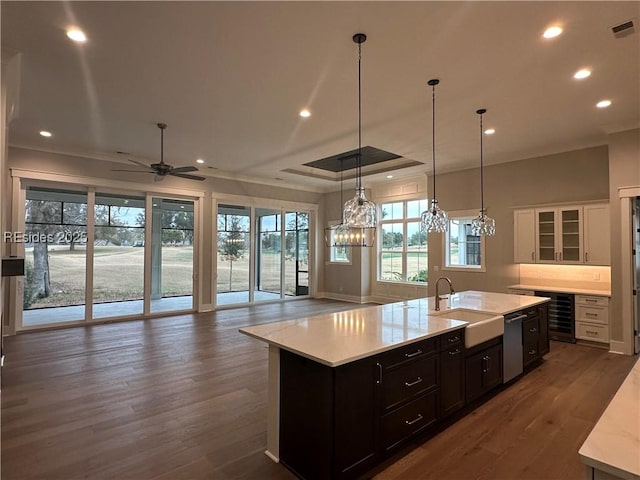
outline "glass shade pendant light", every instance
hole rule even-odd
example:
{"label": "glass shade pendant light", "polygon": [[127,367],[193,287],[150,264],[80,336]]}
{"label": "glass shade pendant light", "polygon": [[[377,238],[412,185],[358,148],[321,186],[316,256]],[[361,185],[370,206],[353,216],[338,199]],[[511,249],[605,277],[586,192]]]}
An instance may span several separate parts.
{"label": "glass shade pendant light", "polygon": [[[342,223],[325,229],[325,240],[327,247],[374,247],[377,222],[377,207],[375,203],[367,200],[362,182],[361,107],[361,46],[366,40],[366,34],[358,33],[352,37],[354,42],[358,45],[358,150],[356,156],[356,195],[343,204]],[[341,166],[341,206],[342,204],[342,189],[343,169]],[[351,157],[341,158],[341,162]]]}
{"label": "glass shade pendant light", "polygon": [[428,81],[428,85],[432,87],[432,154],[433,170],[432,174],[433,180],[433,185],[432,190],[433,198],[428,209],[421,213],[421,229],[427,233],[441,233],[448,230],[449,221],[447,213],[439,207],[436,195],[436,181],[435,158],[435,86],[439,84],[439,79],[432,79]]}
{"label": "glass shade pendant light", "polygon": [[[343,218],[343,223],[325,228],[325,244],[329,247],[373,247],[375,240],[376,228],[360,227],[355,227],[347,225]],[[352,157],[344,157],[339,159],[341,163],[340,176],[340,205],[343,206],[343,182],[344,160]]]}
{"label": "glass shade pendant light", "polygon": [[472,233],[475,236],[491,236],[495,234],[495,220],[486,215],[486,209],[484,208],[483,185],[483,114],[486,113],[486,109],[480,109],[475,112],[480,116],[480,180],[481,186],[480,190],[481,194],[481,208],[477,217],[473,219],[471,227]]}
{"label": "glass shade pendant light", "polygon": [[362,33],[358,33],[353,36],[353,41],[358,44],[358,150],[356,160],[356,192],[355,196],[344,204],[343,213],[343,223],[350,227],[365,229],[366,228],[371,228],[375,229],[377,224],[377,208],[374,202],[367,200],[362,182],[362,171],[361,118],[361,51],[362,45],[366,40],[366,35]]}

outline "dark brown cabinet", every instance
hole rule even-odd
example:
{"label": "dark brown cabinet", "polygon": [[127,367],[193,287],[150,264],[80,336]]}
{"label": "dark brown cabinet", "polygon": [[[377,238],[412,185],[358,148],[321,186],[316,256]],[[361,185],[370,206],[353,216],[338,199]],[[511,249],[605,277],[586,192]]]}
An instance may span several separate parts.
{"label": "dark brown cabinet", "polygon": [[544,355],[549,352],[549,347],[547,305],[536,306],[531,308],[526,311],[527,318],[523,322],[523,366],[526,367],[542,357]]}
{"label": "dark brown cabinet", "polygon": [[461,408],[465,405],[465,396],[464,331],[463,329],[452,334],[442,335],[442,350],[440,354],[440,418],[445,418]]}
{"label": "dark brown cabinet", "polygon": [[466,401],[470,402],[476,399],[502,383],[502,370],[503,366],[502,351],[502,337],[481,344],[469,350],[465,359]]}
{"label": "dark brown cabinet", "polygon": [[[443,335],[409,344],[384,353],[336,367],[330,367],[281,349],[280,359],[280,461],[297,475],[304,479],[355,478],[362,475],[417,435],[428,431],[437,425],[442,404],[440,385],[444,375],[462,370],[458,360],[464,349],[464,328]],[[458,407],[462,387],[446,380],[444,385],[450,411]],[[446,370],[442,370],[440,362],[444,355],[448,359]],[[452,354],[457,349],[461,354]]]}

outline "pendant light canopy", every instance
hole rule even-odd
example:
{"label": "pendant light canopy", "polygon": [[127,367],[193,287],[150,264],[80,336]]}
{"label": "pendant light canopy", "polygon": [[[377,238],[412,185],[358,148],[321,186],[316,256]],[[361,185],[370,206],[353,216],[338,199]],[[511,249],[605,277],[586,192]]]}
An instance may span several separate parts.
{"label": "pendant light canopy", "polygon": [[486,112],[486,109],[479,109],[475,112],[480,116],[480,174],[481,208],[477,217],[473,219],[471,227],[473,236],[491,236],[495,234],[495,220],[486,215],[486,210],[484,206],[483,185],[483,116]]}
{"label": "pendant light canopy", "polygon": [[421,214],[421,229],[427,233],[441,233],[447,231],[449,223],[448,214],[439,207],[436,195],[436,181],[435,158],[435,86],[439,84],[439,79],[432,79],[428,81],[428,85],[432,87],[432,157],[433,167],[432,175],[433,181],[432,192],[433,196],[430,207]]}
{"label": "pendant light canopy", "polygon": [[[325,241],[327,246],[336,247],[354,246],[359,247],[370,247],[374,245],[377,222],[377,207],[374,202],[367,200],[362,182],[362,148],[361,135],[362,131],[361,110],[361,53],[362,45],[366,40],[366,34],[358,33],[351,38],[358,46],[358,150],[356,156],[356,189],[355,196],[344,203],[342,215],[342,223],[325,229]],[[342,201],[342,167],[341,169],[341,205]]]}

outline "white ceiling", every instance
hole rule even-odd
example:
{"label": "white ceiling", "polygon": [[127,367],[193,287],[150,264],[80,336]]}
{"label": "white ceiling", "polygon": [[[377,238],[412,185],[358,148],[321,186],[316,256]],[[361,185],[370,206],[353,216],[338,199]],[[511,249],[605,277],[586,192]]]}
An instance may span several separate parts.
{"label": "white ceiling", "polygon": [[[607,143],[607,133],[640,125],[640,42],[638,33],[616,40],[609,27],[640,15],[640,2],[80,2],[1,2],[2,46],[22,53],[19,116],[10,124],[9,139],[11,145],[124,161],[130,157],[151,163],[159,160],[159,132],[154,124],[166,121],[165,160],[177,166],[191,165],[199,156],[207,161],[200,173],[234,178],[255,178],[271,184],[279,177],[285,185],[305,185],[312,189],[335,190],[335,181],[281,172],[285,169],[301,169],[301,164],[357,148],[357,49],[352,34],[363,31],[368,37],[362,52],[363,143],[428,164],[395,171],[395,176],[422,175],[431,165],[431,112],[429,78],[442,80],[436,90],[437,168],[439,172],[477,166],[479,159],[478,107],[488,108],[484,125],[495,127],[498,133],[485,139],[485,162],[497,163]],[[89,41],[79,46],[66,38],[65,28],[74,24],[85,30]],[[548,41],[540,35],[553,22],[564,25],[564,35]],[[585,66],[594,70],[587,80],[575,80],[572,73]],[[609,109],[597,109],[594,104],[605,97],[614,101]],[[367,186],[386,177],[380,174],[364,177]],[[313,116],[301,119],[298,112],[306,106]],[[37,134],[44,128],[55,135],[47,140]]]}

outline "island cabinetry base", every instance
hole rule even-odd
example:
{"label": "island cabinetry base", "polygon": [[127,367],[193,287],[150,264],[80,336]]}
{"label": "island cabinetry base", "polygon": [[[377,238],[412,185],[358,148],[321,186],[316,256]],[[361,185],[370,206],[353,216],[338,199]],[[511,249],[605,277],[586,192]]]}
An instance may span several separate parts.
{"label": "island cabinetry base", "polygon": [[494,388],[502,384],[503,374],[503,352],[502,337],[487,341],[468,350],[467,350],[465,359],[466,401],[468,403],[480,397]]}
{"label": "island cabinetry base", "polygon": [[328,367],[282,349],[280,356],[280,462],[303,479],[354,478],[372,468],[376,462],[376,451],[379,426],[378,404],[379,400],[378,368],[374,356],[338,367]]}

